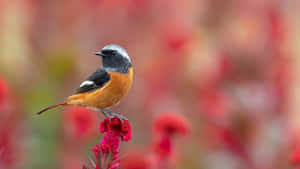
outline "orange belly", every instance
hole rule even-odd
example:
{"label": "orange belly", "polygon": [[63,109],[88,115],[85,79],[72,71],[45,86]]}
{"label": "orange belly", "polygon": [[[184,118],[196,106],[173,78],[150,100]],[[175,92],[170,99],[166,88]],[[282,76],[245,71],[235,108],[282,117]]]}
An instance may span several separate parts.
{"label": "orange belly", "polygon": [[88,92],[75,95],[71,96],[67,99],[67,104],[85,106],[99,108],[107,108],[112,106],[118,103],[128,92],[132,85],[133,73],[133,71],[131,67],[128,74],[123,74],[115,72],[108,72],[110,75],[110,81],[101,88],[89,93]]}

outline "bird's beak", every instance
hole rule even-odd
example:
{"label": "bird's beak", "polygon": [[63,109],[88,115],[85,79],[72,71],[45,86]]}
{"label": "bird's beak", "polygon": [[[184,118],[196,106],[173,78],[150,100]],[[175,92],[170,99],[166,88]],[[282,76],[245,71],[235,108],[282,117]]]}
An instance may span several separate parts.
{"label": "bird's beak", "polygon": [[103,56],[105,55],[101,52],[95,52],[95,55]]}

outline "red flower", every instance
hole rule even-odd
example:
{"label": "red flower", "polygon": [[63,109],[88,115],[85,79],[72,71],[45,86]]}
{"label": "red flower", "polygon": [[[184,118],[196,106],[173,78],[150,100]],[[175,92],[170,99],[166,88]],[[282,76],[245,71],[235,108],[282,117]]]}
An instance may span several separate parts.
{"label": "red flower", "polygon": [[[97,164],[96,168],[105,168],[111,169],[118,168],[120,164],[120,160],[118,156],[120,147],[120,141],[130,141],[131,137],[131,127],[130,123],[126,120],[117,118],[118,117],[115,117],[111,119],[110,118],[106,118],[100,125],[100,133],[105,133],[101,142],[100,145],[97,145],[94,147],[92,149],[97,160]],[[108,166],[103,166],[103,165],[107,165]]]}
{"label": "red flower", "polygon": [[66,124],[66,128],[67,132],[72,135],[79,138],[85,138],[90,136],[96,131],[97,127],[96,128],[97,121],[95,117],[95,112],[94,112],[91,110],[83,107],[79,107],[73,106],[75,107],[71,107],[67,108],[64,114],[65,114],[64,120]]}
{"label": "red flower", "polygon": [[186,118],[181,115],[170,113],[164,113],[157,118],[154,123],[154,130],[156,133],[170,135],[178,134],[182,135],[186,135],[190,130],[190,126]]}

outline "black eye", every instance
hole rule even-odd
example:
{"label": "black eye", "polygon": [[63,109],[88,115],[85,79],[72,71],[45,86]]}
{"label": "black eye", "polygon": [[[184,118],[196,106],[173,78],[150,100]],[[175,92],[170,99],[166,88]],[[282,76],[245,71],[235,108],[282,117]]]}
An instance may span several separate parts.
{"label": "black eye", "polygon": [[102,50],[102,53],[106,55],[115,55],[116,53],[116,51],[114,50]]}

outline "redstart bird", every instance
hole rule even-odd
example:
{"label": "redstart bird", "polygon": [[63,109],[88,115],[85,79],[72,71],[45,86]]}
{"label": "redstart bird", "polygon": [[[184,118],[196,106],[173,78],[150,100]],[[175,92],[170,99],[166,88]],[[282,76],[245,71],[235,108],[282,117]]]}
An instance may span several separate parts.
{"label": "redstart bird", "polygon": [[128,92],[132,85],[133,77],[133,70],[131,60],[125,49],[117,45],[106,45],[100,52],[96,52],[95,55],[101,56],[102,58],[103,65],[100,67],[93,73],[86,80],[82,82],[76,92],[63,101],[45,108],[37,113],[38,115],[48,110],[59,106],[72,105],[81,106],[100,109],[107,117],[110,112],[106,109],[118,103]]}

